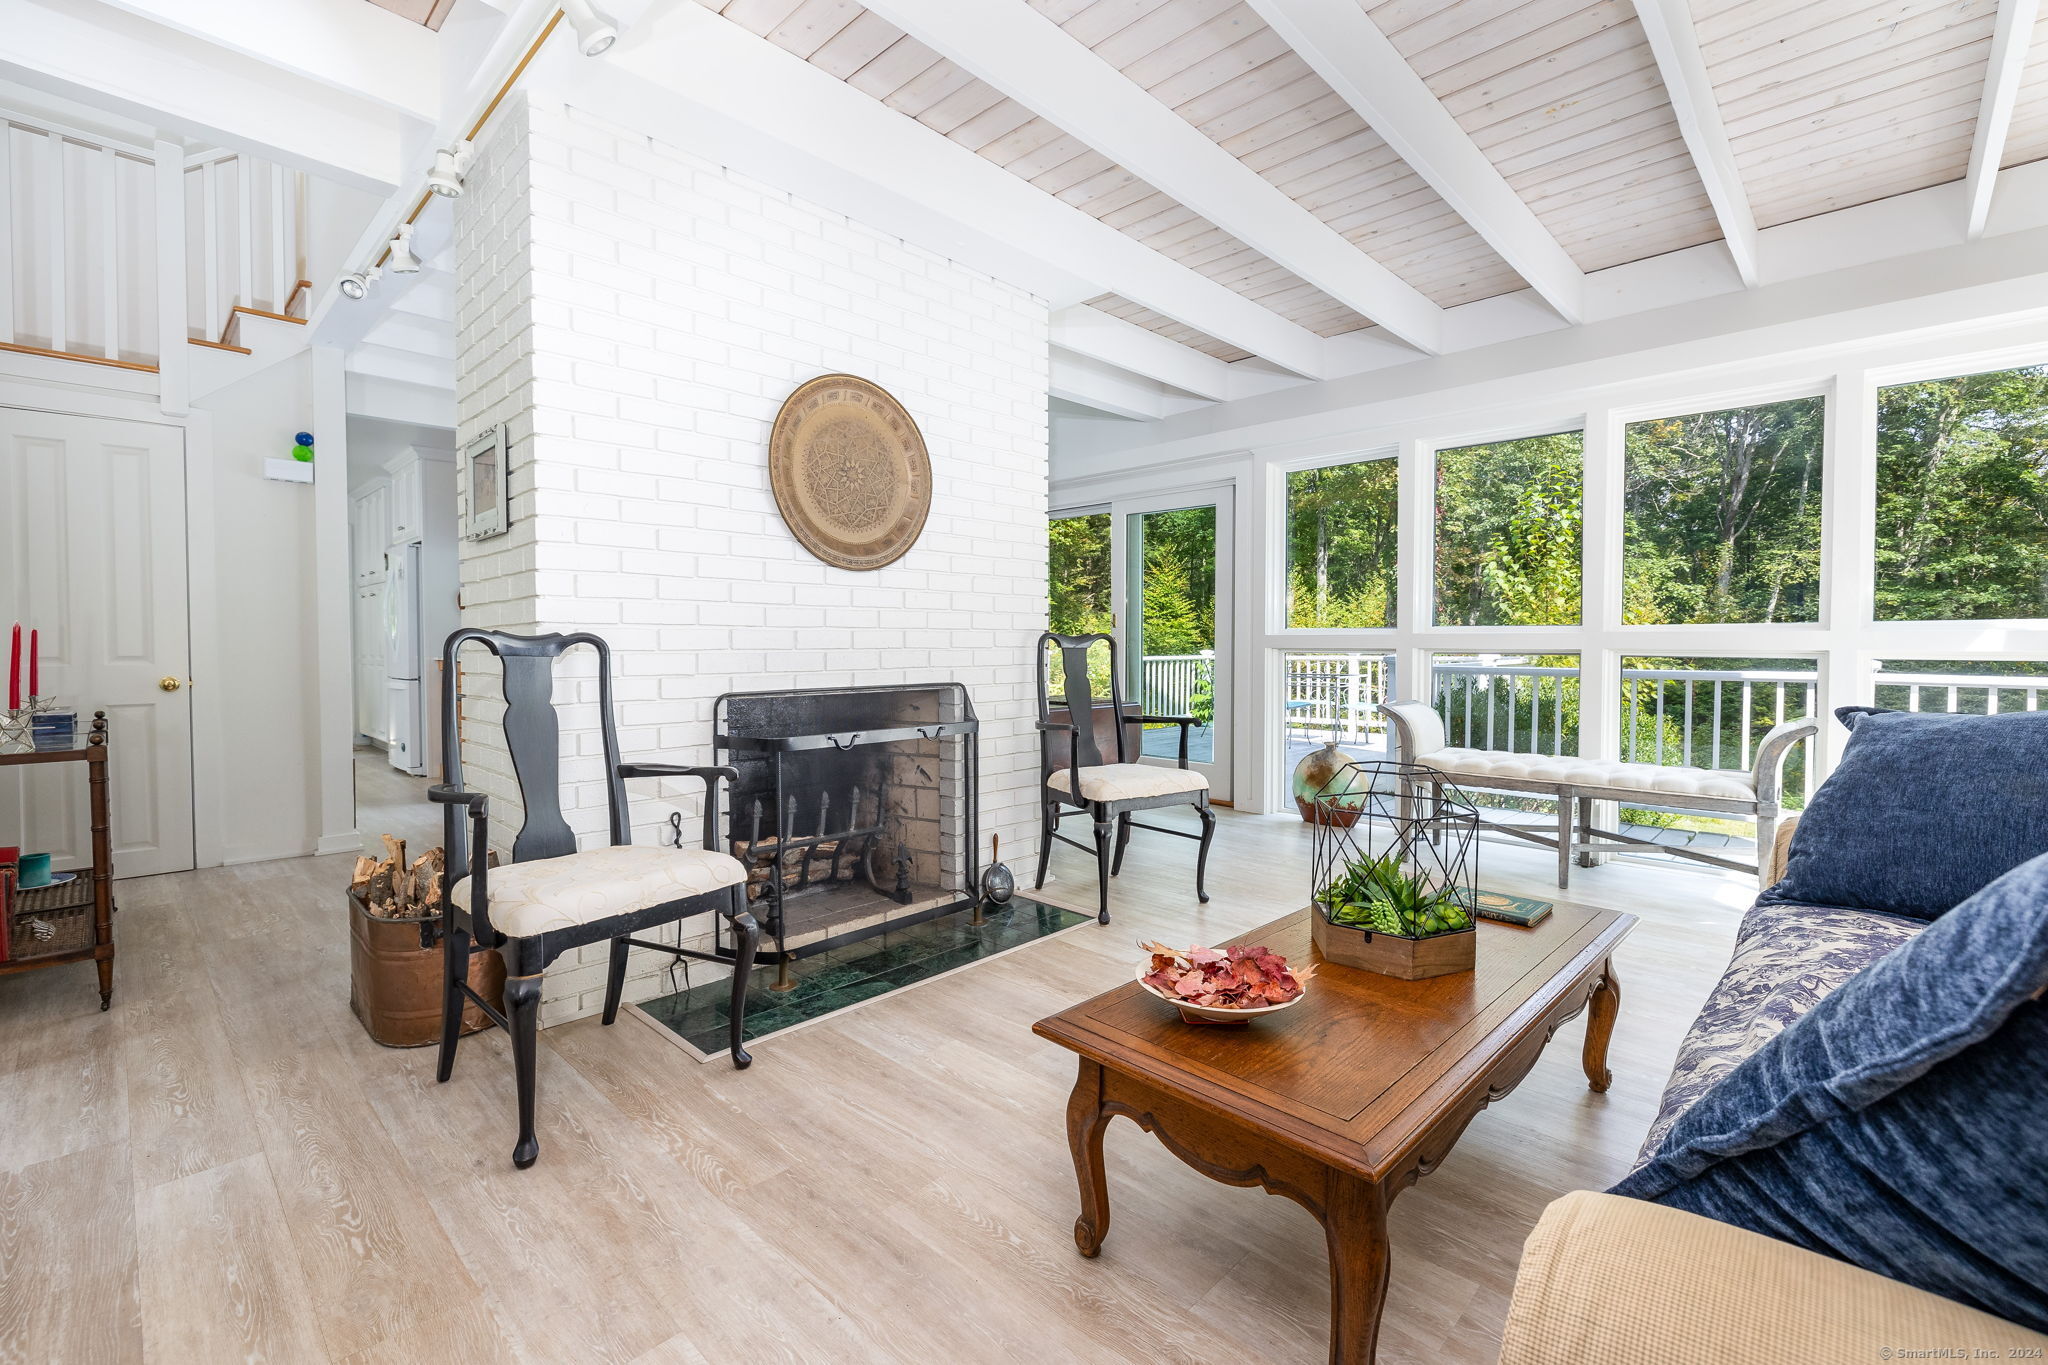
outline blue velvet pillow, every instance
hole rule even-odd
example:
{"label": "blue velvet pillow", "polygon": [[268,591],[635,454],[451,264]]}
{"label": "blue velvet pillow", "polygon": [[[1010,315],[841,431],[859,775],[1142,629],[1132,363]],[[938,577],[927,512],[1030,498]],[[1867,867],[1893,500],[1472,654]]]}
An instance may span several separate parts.
{"label": "blue velvet pillow", "polygon": [[1846,706],[1835,715],[1852,732],[1837,768],[1813,794],[1792,838],[1783,879],[1764,893],[1762,902],[1860,908],[1924,919],[1934,919],[2025,860],[2048,851],[2048,711],[1980,716],[1897,712]]}
{"label": "blue velvet pillow", "polygon": [[1611,1191],[1681,1208],[1806,1247],[2048,1332],[2048,1002],[2048,857],[2042,855],[2009,873],[1858,974],[1749,1056],[1679,1117],[1654,1156]]}

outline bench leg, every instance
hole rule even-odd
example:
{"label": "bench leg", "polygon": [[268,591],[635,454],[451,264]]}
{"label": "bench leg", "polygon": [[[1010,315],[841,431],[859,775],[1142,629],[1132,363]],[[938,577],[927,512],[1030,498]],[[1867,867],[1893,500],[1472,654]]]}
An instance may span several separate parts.
{"label": "bench leg", "polygon": [[1573,846],[1575,796],[1570,788],[1560,789],[1557,801],[1558,811],[1557,834],[1558,862],[1558,885],[1561,890],[1568,888]]}

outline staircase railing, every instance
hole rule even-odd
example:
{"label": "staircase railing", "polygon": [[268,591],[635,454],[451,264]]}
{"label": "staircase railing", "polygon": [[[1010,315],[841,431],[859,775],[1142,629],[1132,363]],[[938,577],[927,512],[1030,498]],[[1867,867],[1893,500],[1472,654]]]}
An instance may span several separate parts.
{"label": "staircase railing", "polygon": [[[36,117],[0,113],[0,349],[142,370],[157,369],[175,298],[183,297],[184,335],[197,344],[233,346],[237,319],[248,312],[302,317],[301,287],[305,273],[305,178],[302,172],[230,152],[207,153],[178,164],[171,144],[140,145]],[[186,254],[182,269],[165,263],[161,194],[167,193],[166,175],[182,179]],[[170,151],[169,165],[159,166],[159,150]],[[183,288],[160,289],[167,278]]]}

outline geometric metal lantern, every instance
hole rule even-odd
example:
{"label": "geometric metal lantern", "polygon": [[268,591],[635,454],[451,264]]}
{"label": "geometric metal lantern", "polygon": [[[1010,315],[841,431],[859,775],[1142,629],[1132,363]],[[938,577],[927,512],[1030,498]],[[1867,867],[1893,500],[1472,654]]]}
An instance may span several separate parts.
{"label": "geometric metal lantern", "polygon": [[1344,765],[1311,800],[1312,872],[1311,894],[1318,914],[1332,924],[1410,940],[1471,931],[1477,914],[1477,852],[1480,815],[1472,801],[1433,768],[1390,762],[1360,762]]}

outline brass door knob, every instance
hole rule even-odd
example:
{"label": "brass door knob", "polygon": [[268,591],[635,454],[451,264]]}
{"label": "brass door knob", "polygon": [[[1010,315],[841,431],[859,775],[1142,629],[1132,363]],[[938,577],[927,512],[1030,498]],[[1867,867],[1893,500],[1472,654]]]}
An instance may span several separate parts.
{"label": "brass door knob", "polygon": [[165,676],[159,680],[159,688],[166,692],[174,692],[180,689],[182,683],[180,679],[174,676]]}

